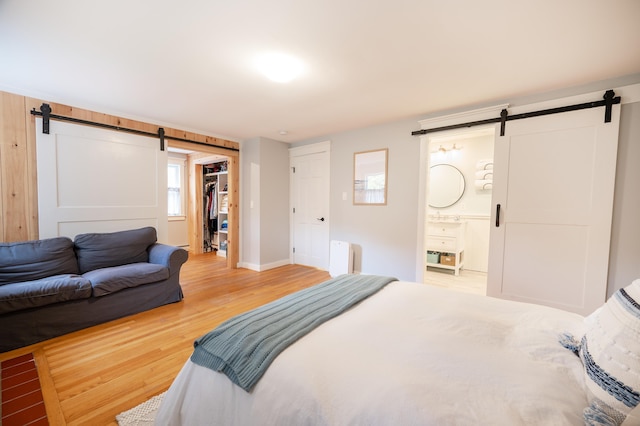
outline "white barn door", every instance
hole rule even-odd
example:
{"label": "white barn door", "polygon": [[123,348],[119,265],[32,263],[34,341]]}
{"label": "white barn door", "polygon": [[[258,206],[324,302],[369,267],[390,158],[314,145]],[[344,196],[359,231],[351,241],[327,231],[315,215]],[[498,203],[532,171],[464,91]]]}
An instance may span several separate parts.
{"label": "white barn door", "polygon": [[[613,105],[612,122],[604,123],[604,108],[595,108],[506,122],[506,136],[496,138],[494,165],[494,181],[492,222],[487,295],[551,306],[587,315],[606,300],[607,280],[620,110],[619,105]],[[499,219],[495,216],[500,205]]]}
{"label": "white barn door", "polygon": [[160,151],[159,139],[51,120],[49,134],[42,134],[42,119],[38,118],[36,122],[37,176],[38,188],[39,238],[66,236],[72,238],[81,233],[94,232],[110,232],[149,226],[156,227],[159,242],[166,242],[168,222],[167,215],[167,151]]}

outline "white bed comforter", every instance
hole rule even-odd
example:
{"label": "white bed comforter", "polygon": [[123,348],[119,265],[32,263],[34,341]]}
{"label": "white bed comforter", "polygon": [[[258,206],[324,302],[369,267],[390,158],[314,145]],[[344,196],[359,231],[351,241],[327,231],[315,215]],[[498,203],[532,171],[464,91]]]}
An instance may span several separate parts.
{"label": "white bed comforter", "polygon": [[247,393],[221,373],[187,362],[167,393],[156,417],[157,425],[510,425],[583,425],[582,410],[587,407],[581,361],[558,343],[558,335],[566,331],[581,336],[584,317],[551,308],[454,292],[416,283],[394,282],[341,316],[322,325],[279,355],[251,393]]}

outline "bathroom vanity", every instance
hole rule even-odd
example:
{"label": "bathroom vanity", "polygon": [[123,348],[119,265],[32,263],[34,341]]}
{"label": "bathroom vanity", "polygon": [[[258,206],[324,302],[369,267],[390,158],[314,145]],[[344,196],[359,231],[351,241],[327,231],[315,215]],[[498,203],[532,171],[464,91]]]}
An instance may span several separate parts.
{"label": "bathroom vanity", "polygon": [[[433,219],[428,222],[427,238],[426,247],[427,253],[431,252],[433,254],[427,256],[427,267],[433,267],[451,270],[457,275],[464,264],[464,258],[465,240],[466,222],[461,220],[439,219]],[[434,257],[435,252],[440,254]]]}

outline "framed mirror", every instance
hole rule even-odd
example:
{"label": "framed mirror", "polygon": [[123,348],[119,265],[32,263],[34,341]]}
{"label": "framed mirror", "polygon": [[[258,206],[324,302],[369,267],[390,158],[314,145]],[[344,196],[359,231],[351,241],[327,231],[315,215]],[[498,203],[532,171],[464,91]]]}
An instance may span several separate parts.
{"label": "framed mirror", "polygon": [[387,197],[387,165],[388,149],[378,150],[354,153],[354,170],[353,205],[386,205]]}
{"label": "framed mirror", "polygon": [[450,207],[460,200],[465,190],[465,180],[461,171],[452,165],[446,164],[438,164],[430,167],[428,202],[430,207],[439,208]]}

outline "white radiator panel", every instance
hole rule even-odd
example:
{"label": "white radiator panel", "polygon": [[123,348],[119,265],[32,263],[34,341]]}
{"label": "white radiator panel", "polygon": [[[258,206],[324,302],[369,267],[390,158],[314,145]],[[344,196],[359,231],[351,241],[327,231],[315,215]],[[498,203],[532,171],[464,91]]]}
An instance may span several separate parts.
{"label": "white radiator panel", "polygon": [[353,251],[350,243],[341,241],[332,240],[330,244],[330,261],[329,270],[331,277],[335,277],[339,275],[353,273]]}

